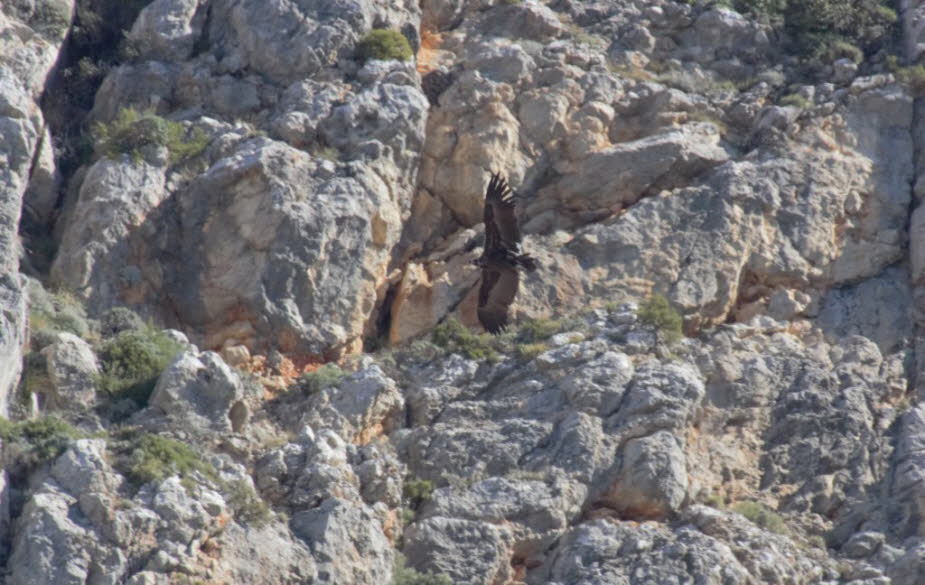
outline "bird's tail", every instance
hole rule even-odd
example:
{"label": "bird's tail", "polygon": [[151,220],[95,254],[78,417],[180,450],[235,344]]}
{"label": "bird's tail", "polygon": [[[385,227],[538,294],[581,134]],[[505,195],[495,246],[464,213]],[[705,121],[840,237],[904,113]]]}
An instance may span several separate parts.
{"label": "bird's tail", "polygon": [[533,272],[538,268],[538,264],[536,260],[528,254],[521,254],[516,257],[516,264],[520,266],[529,272]]}

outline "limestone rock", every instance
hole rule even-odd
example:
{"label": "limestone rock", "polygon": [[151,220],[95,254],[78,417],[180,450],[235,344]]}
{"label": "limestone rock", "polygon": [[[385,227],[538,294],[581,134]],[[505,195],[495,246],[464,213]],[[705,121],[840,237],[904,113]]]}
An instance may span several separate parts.
{"label": "limestone rock", "polygon": [[376,585],[387,582],[391,575],[393,553],[377,519],[366,506],[358,505],[335,498],[328,498],[319,507],[295,513],[290,522],[293,532],[310,546],[318,561],[318,582],[326,584],[353,583],[365,585]]}
{"label": "limestone rock", "polygon": [[577,164],[569,175],[548,192],[538,193],[539,198],[554,197],[569,209],[618,209],[633,203],[646,192],[655,192],[685,184],[693,177],[728,159],[728,155],[719,145],[719,135],[712,124],[704,123],[614,146],[592,154]]}
{"label": "limestone rock", "polygon": [[58,334],[55,342],[43,350],[47,363],[48,373],[52,383],[51,395],[47,397],[51,406],[57,407],[68,406],[78,406],[89,407],[93,405],[95,397],[95,377],[100,371],[96,356],[89,344],[75,335],[66,332]]}
{"label": "limestone rock", "polygon": [[432,517],[416,524],[407,533],[404,551],[411,565],[427,572],[447,575],[452,581],[484,585],[508,581],[513,575],[509,560],[511,554],[509,529],[489,523],[439,517]]}
{"label": "limestone rock", "polygon": [[400,426],[404,415],[404,400],[394,381],[387,377],[378,366],[373,365],[369,368],[361,370],[335,385],[323,390],[310,400],[309,412],[302,421],[314,428],[326,428],[334,430],[339,435],[356,444],[365,445],[377,437],[385,435]]}
{"label": "limestone rock", "polygon": [[179,62],[189,58],[201,29],[201,23],[193,21],[199,16],[200,20],[205,15],[199,12],[201,0],[155,0],[141,10],[127,38],[139,52],[149,58],[164,61]]}
{"label": "limestone rock", "polygon": [[[38,102],[45,87],[46,80],[56,61],[66,26],[44,38],[17,18],[19,12],[11,8],[0,12],[0,62],[0,134],[0,198],[0,414],[7,415],[9,395],[17,383],[21,369],[22,348],[25,338],[26,305],[23,287],[17,274],[20,255],[18,232],[24,195],[29,185],[34,161],[47,162],[47,158],[37,157],[47,133]],[[69,20],[73,12],[73,1],[67,0],[55,1],[52,7]],[[45,211],[45,205],[38,205],[39,216]],[[38,168],[48,168],[39,163]]]}
{"label": "limestone rock", "polygon": [[140,283],[140,268],[130,259],[131,251],[128,240],[130,234],[140,229],[150,220],[149,216],[168,195],[165,188],[165,168],[142,161],[135,165],[126,154],[121,160],[101,159],[91,167],[81,185],[79,197],[62,236],[59,252],[52,267],[52,280],[83,296],[92,312],[101,312],[118,303],[120,289],[139,287]]}
{"label": "limestone rock", "polygon": [[187,351],[178,355],[159,378],[149,400],[149,404],[165,414],[175,424],[200,431],[242,432],[250,415],[245,401],[246,393],[244,381],[214,352]]}
{"label": "limestone rock", "polygon": [[615,482],[602,499],[626,518],[663,518],[669,514],[678,512],[686,499],[688,483],[684,454],[677,440],[668,432],[660,431],[649,436],[627,441],[622,450],[622,462]]}

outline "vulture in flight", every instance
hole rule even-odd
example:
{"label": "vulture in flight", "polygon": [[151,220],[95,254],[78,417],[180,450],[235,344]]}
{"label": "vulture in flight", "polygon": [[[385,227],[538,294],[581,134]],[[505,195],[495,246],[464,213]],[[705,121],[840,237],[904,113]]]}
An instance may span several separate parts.
{"label": "vulture in flight", "polygon": [[478,301],[478,319],[490,334],[497,334],[505,330],[509,320],[509,307],[514,301],[519,285],[519,267],[531,272],[537,269],[536,260],[520,251],[521,234],[515,214],[514,196],[506,181],[497,173],[493,173],[487,189],[484,207],[485,243],[482,255],[473,262],[482,269]]}

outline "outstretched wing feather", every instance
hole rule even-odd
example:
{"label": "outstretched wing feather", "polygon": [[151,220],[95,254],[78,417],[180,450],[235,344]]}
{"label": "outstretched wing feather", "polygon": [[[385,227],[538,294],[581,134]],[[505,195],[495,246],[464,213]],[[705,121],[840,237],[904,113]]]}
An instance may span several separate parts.
{"label": "outstretched wing feather", "polygon": [[486,330],[494,334],[503,331],[508,324],[509,316],[509,308],[516,296],[519,284],[519,274],[514,266],[502,268],[487,268],[482,270],[482,282],[479,292],[478,315],[480,321]]}
{"label": "outstretched wing feather", "polygon": [[[515,212],[515,201],[511,190],[505,179],[501,177],[499,173],[493,173],[486,193],[486,201],[484,211],[484,217],[486,229],[486,247],[489,242],[493,243],[492,249],[499,247],[509,250],[516,250],[521,240],[521,236]],[[493,239],[489,239],[490,233]]]}

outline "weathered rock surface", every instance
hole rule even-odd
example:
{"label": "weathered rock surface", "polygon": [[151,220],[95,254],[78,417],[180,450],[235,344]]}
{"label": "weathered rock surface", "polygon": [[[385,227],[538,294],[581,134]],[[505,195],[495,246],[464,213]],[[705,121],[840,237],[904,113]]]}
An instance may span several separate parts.
{"label": "weathered rock surface", "polygon": [[[59,50],[73,6],[68,0],[30,0],[0,5],[0,295],[0,412],[21,421],[4,425],[0,485],[0,568],[10,583],[163,585],[201,583],[385,585],[402,579],[399,551],[411,567],[458,583],[552,585],[660,582],[918,585],[924,575],[921,332],[925,277],[923,123],[904,71],[874,48],[861,61],[820,55],[811,80],[785,29],[710,3],[667,0],[572,1],[154,0],[141,8],[114,62],[73,64]],[[455,356],[423,339],[449,314],[474,327],[484,188],[490,170],[500,170],[516,189],[525,243],[542,268],[524,277],[512,320],[557,315],[560,324],[534,322],[492,341],[500,356],[473,360],[484,339],[472,337]],[[126,106],[161,116],[203,142],[193,155],[179,160],[176,142],[81,160],[76,136],[60,136],[36,106],[57,58],[88,79],[102,78],[91,113],[74,128],[113,121]],[[94,391],[99,343],[139,318],[118,319],[112,308],[133,309],[186,347],[162,373],[146,408],[116,416],[112,397]],[[77,296],[88,310],[57,307],[68,294],[35,294],[30,307],[38,319],[29,349],[45,348],[48,400],[13,400],[26,335],[17,228],[53,262],[49,276],[39,262],[21,270]],[[358,60],[357,41],[377,27],[402,33],[416,53],[416,62]],[[685,338],[674,344],[642,309],[653,291],[683,313]],[[922,5],[907,0],[900,5],[907,62],[914,65],[921,54]],[[387,342],[393,346],[373,356],[349,356]]]}
{"label": "weathered rock surface", "polygon": [[95,398],[95,378],[100,372],[96,356],[89,344],[75,335],[65,332],[58,334],[56,341],[41,352],[46,356],[48,374],[52,383],[51,393],[47,398],[50,407],[75,406],[91,407]]}
{"label": "weathered rock surface", "polygon": [[218,431],[239,433],[244,430],[250,415],[246,400],[248,391],[244,382],[215,352],[184,352],[177,356],[168,368],[161,374],[149,400],[149,404],[165,415],[173,425],[196,432]]}
{"label": "weathered rock surface", "polygon": [[[29,23],[36,15],[36,9],[30,2],[21,7],[13,6],[0,9],[0,264],[0,415],[7,415],[9,396],[16,385],[21,371],[22,348],[25,338],[26,304],[22,283],[17,273],[21,252],[17,234],[26,192],[29,187],[35,161],[46,161],[51,145],[45,141],[47,134],[43,116],[38,104],[48,76],[54,65],[66,31],[66,24],[58,29],[30,27]],[[73,9],[73,0],[50,0],[45,10],[56,10],[61,18],[69,22]],[[36,188],[33,192],[42,198],[44,190]],[[40,209],[48,206],[44,201],[35,205]]]}

